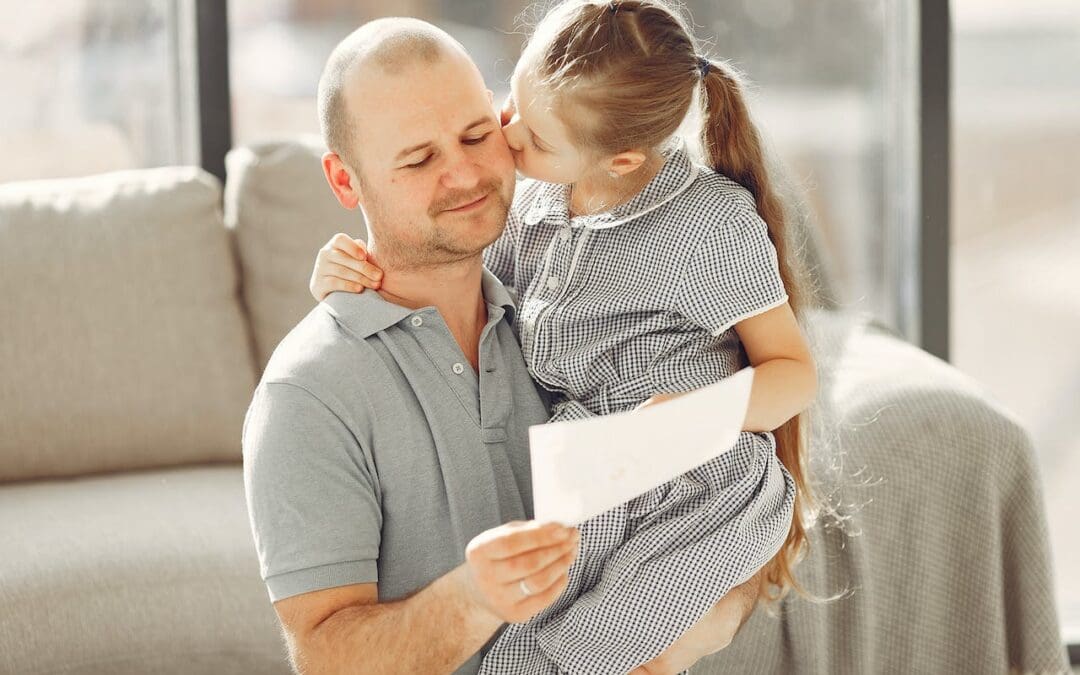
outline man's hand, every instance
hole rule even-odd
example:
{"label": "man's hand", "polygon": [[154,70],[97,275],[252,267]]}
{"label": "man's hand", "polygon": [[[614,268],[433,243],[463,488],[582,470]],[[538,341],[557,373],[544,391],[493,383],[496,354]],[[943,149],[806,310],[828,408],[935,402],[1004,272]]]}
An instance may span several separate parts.
{"label": "man's hand", "polygon": [[702,658],[728,646],[741,626],[751,614],[757,602],[761,581],[761,571],[749,580],[734,588],[711,608],[708,613],[659,656],[631,671],[630,675],[673,675],[689,668]]}
{"label": "man's hand", "polygon": [[504,622],[523,622],[551,604],[567,586],[569,568],[577,555],[580,535],[577,530],[555,523],[519,522],[508,523],[484,532],[473,539],[466,548],[465,580],[474,602]]}

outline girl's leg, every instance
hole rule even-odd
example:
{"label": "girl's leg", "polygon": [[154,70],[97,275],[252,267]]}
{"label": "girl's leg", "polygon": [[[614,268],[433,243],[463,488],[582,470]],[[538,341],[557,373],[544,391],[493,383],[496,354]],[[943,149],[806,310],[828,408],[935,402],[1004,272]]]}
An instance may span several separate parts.
{"label": "girl's leg", "polygon": [[629,504],[629,537],[604,563],[598,580],[565,609],[551,615],[539,626],[536,636],[539,648],[561,669],[571,673],[623,673],[658,656],[732,589],[748,580],[780,550],[790,526],[794,502],[794,482],[767,443],[756,434],[743,434],[734,449],[669,483],[661,501],[640,498]]}

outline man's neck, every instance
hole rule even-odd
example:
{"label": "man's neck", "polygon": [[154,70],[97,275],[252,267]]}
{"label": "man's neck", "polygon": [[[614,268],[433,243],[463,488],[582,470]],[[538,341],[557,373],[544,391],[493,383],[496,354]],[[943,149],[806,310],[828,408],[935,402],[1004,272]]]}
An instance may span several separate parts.
{"label": "man's neck", "polygon": [[417,269],[398,269],[391,265],[385,265],[382,287],[377,292],[387,301],[413,309],[432,306],[437,308],[474,370],[478,370],[478,356],[480,336],[488,319],[487,304],[482,291],[482,258],[478,255],[466,260]]}

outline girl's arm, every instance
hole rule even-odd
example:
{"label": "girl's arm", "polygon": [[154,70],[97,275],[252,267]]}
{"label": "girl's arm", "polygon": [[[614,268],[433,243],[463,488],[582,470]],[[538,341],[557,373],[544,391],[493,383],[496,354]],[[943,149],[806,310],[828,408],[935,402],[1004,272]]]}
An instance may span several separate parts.
{"label": "girl's arm", "polygon": [[[800,328],[789,305],[786,303],[736,323],[734,327],[755,370],[747,413],[741,430],[750,432],[772,431],[810,406],[817,394],[817,376],[816,367]],[[687,392],[656,394],[640,405],[639,408],[677,398]]]}
{"label": "girl's arm", "polygon": [[363,292],[364,288],[380,288],[383,271],[370,260],[363,240],[350,238],[347,234],[337,233],[318,252],[309,284],[309,290],[316,301],[320,302],[333,291]]}
{"label": "girl's arm", "polygon": [[789,304],[785,303],[736,323],[734,327],[745,349],[751,365],[755,369],[747,414],[743,424],[743,430],[753,432],[774,430],[810,406],[816,396],[818,387],[816,367],[808,346]]}

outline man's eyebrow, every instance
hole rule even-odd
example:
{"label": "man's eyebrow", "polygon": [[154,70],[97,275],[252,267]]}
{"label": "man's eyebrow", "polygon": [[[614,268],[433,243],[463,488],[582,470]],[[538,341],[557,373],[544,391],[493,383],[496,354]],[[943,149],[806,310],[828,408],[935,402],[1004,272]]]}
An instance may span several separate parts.
{"label": "man's eyebrow", "polygon": [[[433,141],[428,141],[404,149],[395,156],[395,161],[400,160],[413,153],[434,145]],[[487,115],[478,119],[471,123],[464,129],[463,133],[467,133],[473,129],[486,123],[492,123],[494,119],[491,115]]]}
{"label": "man's eyebrow", "polygon": [[419,150],[429,147],[433,145],[433,141],[428,141],[411,147],[404,149],[396,155],[395,160],[396,161],[400,160],[413,153]]}
{"label": "man's eyebrow", "polygon": [[477,127],[487,123],[491,123],[494,122],[494,117],[491,115],[485,115],[468,125],[464,130],[465,134],[466,133]]}

